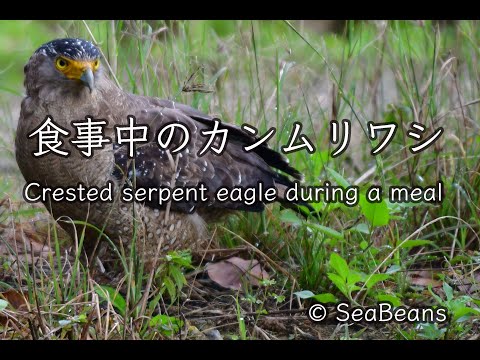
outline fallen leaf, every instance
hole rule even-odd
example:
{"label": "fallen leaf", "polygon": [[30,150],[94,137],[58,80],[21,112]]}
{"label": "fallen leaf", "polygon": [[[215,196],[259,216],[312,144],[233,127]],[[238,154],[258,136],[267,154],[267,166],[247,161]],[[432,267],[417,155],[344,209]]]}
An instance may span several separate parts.
{"label": "fallen leaf", "polygon": [[[20,311],[28,311],[28,303],[23,294],[15,290],[11,289],[4,292],[0,292],[0,299],[6,301],[8,304],[5,310],[9,310],[9,307]],[[0,312],[0,325],[6,325],[8,317]]]}
{"label": "fallen leaf", "polygon": [[6,300],[14,309],[19,310],[27,310],[28,308],[28,303],[23,294],[15,290],[11,289],[0,293],[0,298]]}
{"label": "fallen leaf", "polygon": [[222,287],[234,290],[240,290],[244,282],[248,283],[253,286],[259,286],[261,280],[269,279],[268,273],[264,271],[257,260],[245,260],[238,257],[233,257],[226,260],[215,263],[209,263],[207,266],[207,272],[210,279]]}
{"label": "fallen leaf", "polygon": [[[44,258],[52,252],[52,249],[47,245],[49,236],[52,236],[52,218],[45,210],[44,206],[40,204],[35,204],[17,203],[8,198],[0,199],[0,215],[12,217],[12,221],[8,221],[4,223],[0,223],[0,255],[15,260],[18,258],[23,261],[28,262],[37,257]],[[71,241],[69,236],[59,225],[55,223],[56,231],[57,235],[56,239],[64,249],[70,245]],[[26,216],[28,217],[28,221],[18,221]]]}

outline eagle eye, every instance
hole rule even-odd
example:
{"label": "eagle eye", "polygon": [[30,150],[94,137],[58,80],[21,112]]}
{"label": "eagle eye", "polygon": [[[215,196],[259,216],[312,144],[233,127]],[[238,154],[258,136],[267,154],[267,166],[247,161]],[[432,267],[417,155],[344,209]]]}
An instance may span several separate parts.
{"label": "eagle eye", "polygon": [[62,70],[66,69],[68,67],[69,63],[67,60],[61,57],[57,58],[55,65],[56,64],[57,69]]}

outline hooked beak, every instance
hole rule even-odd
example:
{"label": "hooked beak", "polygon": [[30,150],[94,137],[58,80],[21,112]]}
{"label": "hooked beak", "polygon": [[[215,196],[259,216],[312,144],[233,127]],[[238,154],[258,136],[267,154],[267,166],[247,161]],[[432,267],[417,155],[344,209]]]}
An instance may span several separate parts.
{"label": "hooked beak", "polygon": [[90,94],[92,92],[95,87],[95,85],[94,76],[91,68],[89,67],[87,67],[84,71],[80,78],[80,79],[84,84],[86,87],[87,85],[90,90]]}

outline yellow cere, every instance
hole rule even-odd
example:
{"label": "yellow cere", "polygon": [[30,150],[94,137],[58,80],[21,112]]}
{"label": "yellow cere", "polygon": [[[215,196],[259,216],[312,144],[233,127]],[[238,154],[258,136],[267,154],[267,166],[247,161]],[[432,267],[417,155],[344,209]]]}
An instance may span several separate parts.
{"label": "yellow cere", "polygon": [[61,56],[56,59],[55,64],[57,69],[70,79],[80,79],[83,73],[87,68],[91,68],[93,72],[99,68],[100,63],[99,59],[88,61],[81,61],[70,59]]}

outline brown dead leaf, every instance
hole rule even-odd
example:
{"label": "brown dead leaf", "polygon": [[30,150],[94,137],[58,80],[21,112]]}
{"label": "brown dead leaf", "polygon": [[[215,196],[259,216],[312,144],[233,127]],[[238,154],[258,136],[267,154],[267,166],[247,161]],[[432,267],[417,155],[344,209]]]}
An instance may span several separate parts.
{"label": "brown dead leaf", "polygon": [[44,245],[37,234],[33,225],[29,223],[21,224],[16,223],[14,229],[10,228],[4,229],[4,234],[3,238],[7,243],[0,243],[0,255],[6,255],[10,253],[9,247],[20,254],[21,253],[32,253],[37,256],[45,252],[48,252],[48,247]]}
{"label": "brown dead leaf", "polygon": [[222,287],[234,290],[240,290],[244,282],[251,284],[253,286],[259,286],[261,280],[269,279],[269,275],[261,266],[257,260],[245,260],[238,257],[233,257],[226,260],[215,263],[211,263],[207,265],[207,272],[210,279]]}
{"label": "brown dead leaf", "polygon": [[[39,255],[45,251],[44,242],[37,233],[34,221],[22,222],[18,222],[15,217],[13,221],[9,221],[4,224],[0,223],[0,233],[1,237],[0,242],[0,256],[6,256],[11,255],[13,251],[19,254],[24,253]],[[22,205],[15,202],[8,198],[0,199],[0,213],[4,215],[12,214],[22,208]]]}
{"label": "brown dead leaf", "polygon": [[3,228],[0,244],[0,255],[8,258],[14,261],[18,259],[29,264],[32,260],[36,262],[38,258],[46,258],[52,251],[37,234],[34,224],[30,223],[16,223],[14,227]]}
{"label": "brown dead leaf", "polygon": [[0,298],[1,298],[7,301],[14,309],[19,310],[25,311],[28,310],[28,303],[23,294],[15,290],[11,289],[0,293]]}
{"label": "brown dead leaf", "polygon": [[[0,223],[0,256],[14,257],[17,255],[28,260],[32,255],[35,257],[44,257],[49,254],[52,250],[47,246],[48,240],[52,233],[52,218],[45,210],[44,206],[40,204],[28,204],[24,202],[16,202],[7,197],[0,199],[0,214],[6,217],[10,220]],[[66,248],[71,245],[71,240],[67,233],[58,224],[53,222],[57,233],[57,238],[62,248]],[[16,212],[24,210],[31,210],[36,213],[26,221],[19,222],[17,217],[8,218]]]}
{"label": "brown dead leaf", "polygon": [[[28,311],[28,303],[23,294],[15,290],[11,289],[0,293],[0,299],[6,300],[12,308],[16,310],[23,311]],[[7,323],[8,317],[0,312],[0,325],[4,325]]]}

